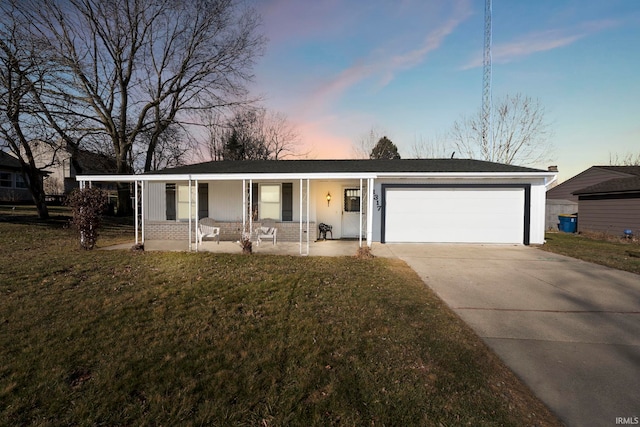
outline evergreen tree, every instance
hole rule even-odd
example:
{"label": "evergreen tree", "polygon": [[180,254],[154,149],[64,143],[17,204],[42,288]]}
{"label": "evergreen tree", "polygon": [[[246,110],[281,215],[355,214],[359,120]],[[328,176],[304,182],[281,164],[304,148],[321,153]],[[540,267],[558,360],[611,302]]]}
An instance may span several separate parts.
{"label": "evergreen tree", "polygon": [[378,142],[372,150],[370,155],[370,159],[399,159],[401,158],[398,152],[397,146],[390,140],[384,135]]}

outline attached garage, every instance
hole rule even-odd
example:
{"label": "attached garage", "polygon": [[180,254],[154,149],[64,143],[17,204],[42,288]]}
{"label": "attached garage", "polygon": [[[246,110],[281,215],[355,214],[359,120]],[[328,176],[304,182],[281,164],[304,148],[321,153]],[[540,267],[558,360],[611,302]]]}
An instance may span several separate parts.
{"label": "attached garage", "polygon": [[529,244],[530,185],[497,184],[493,185],[399,185],[389,184],[382,186],[383,199],[383,242],[491,243]]}

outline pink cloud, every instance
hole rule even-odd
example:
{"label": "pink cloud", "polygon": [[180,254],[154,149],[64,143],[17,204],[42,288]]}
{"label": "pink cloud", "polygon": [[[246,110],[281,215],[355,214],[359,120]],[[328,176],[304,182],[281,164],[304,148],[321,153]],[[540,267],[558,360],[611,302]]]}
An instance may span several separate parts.
{"label": "pink cloud", "polygon": [[360,59],[334,77],[318,87],[304,105],[304,110],[311,110],[323,109],[331,102],[338,98],[350,88],[368,78],[375,76],[379,77],[378,87],[384,87],[394,79],[396,72],[409,69],[423,62],[429,53],[439,48],[447,37],[465,20],[472,14],[472,9],[468,0],[458,0],[455,4],[452,16],[427,34],[422,43],[416,48],[403,53],[391,56],[386,49],[374,49],[367,59]]}
{"label": "pink cloud", "polygon": [[307,158],[312,159],[340,159],[351,158],[353,154],[352,142],[349,138],[342,136],[338,136],[328,131],[329,128],[328,123],[334,121],[329,118],[321,121],[309,122],[300,122],[296,123],[296,128],[299,133],[302,144],[299,151],[305,153]]}

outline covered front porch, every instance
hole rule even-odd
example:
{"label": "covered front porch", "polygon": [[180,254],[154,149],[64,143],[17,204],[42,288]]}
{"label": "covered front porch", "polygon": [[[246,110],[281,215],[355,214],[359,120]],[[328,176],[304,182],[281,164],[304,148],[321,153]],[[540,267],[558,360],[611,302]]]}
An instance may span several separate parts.
{"label": "covered front porch", "polygon": [[[311,244],[317,242],[319,235],[319,223],[330,224],[334,229],[325,236],[331,239],[345,239],[356,248],[372,244],[374,177],[360,175],[303,177],[295,176],[263,175],[241,179],[236,176],[212,174],[195,177],[190,175],[86,176],[79,179],[81,186],[90,186],[95,182],[110,181],[131,182],[134,190],[132,196],[135,213],[135,244],[143,244],[146,249],[197,251],[219,251],[218,246],[235,245],[244,236],[248,236],[257,250],[255,230],[266,224],[277,229],[277,243],[263,242],[259,250],[266,252],[289,252],[294,244],[299,255],[312,255]],[[202,218],[210,219],[220,230],[218,242],[198,241],[198,225]],[[270,245],[275,247],[266,249]]]}

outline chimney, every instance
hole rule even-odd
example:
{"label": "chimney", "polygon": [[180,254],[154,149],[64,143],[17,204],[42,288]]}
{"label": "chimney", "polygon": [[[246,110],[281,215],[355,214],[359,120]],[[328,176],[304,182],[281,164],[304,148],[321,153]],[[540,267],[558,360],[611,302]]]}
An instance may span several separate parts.
{"label": "chimney", "polygon": [[553,172],[558,172],[558,166],[554,165],[550,166],[548,166],[548,171]]}

